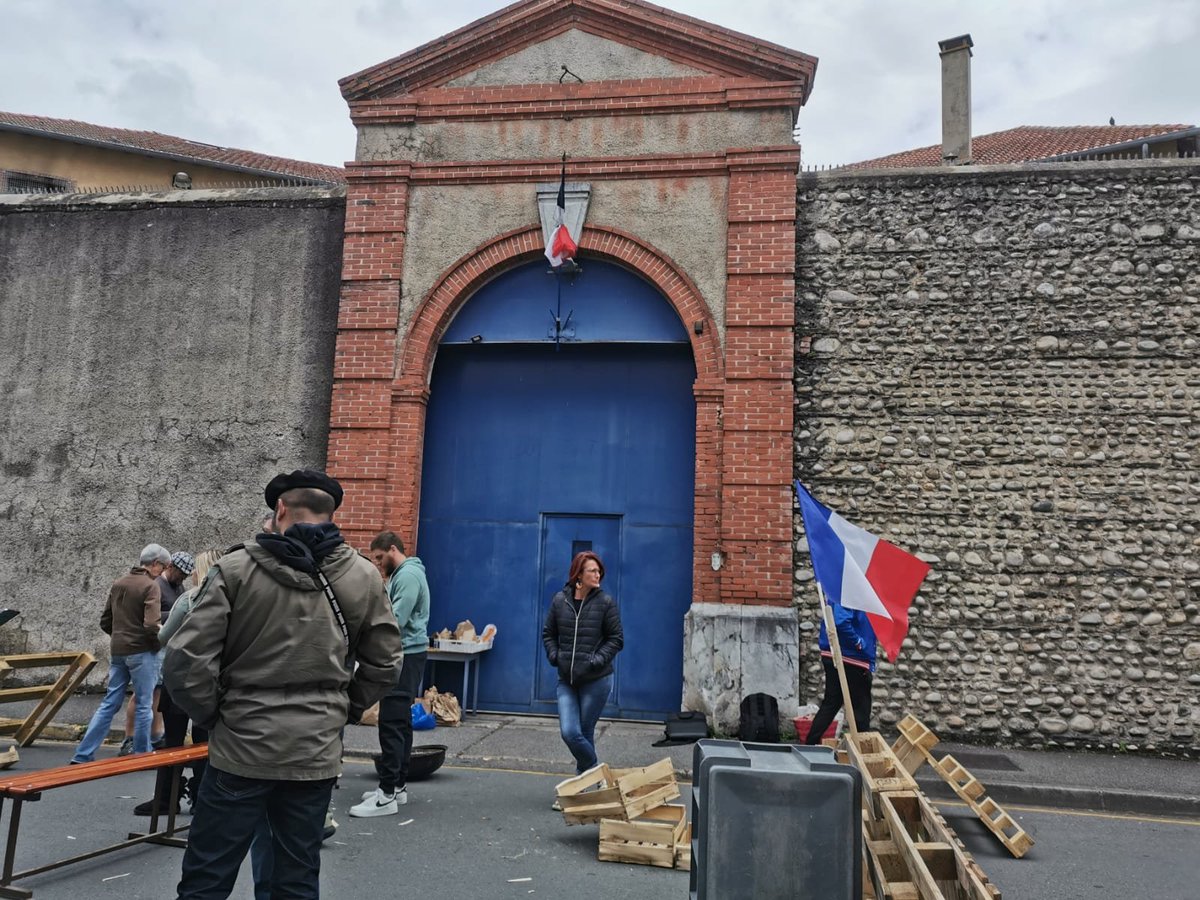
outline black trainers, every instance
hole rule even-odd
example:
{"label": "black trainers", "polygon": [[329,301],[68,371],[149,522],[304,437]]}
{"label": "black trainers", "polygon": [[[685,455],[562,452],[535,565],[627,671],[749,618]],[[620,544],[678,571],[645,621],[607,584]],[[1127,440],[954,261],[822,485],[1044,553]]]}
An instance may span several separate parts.
{"label": "black trainers", "polygon": [[[137,805],[134,809],[134,814],[138,816],[144,816],[148,817],[156,814],[162,816],[167,815],[167,804],[163,804],[156,809],[156,801],[152,799]],[[178,802],[174,813],[180,814],[180,808]]]}

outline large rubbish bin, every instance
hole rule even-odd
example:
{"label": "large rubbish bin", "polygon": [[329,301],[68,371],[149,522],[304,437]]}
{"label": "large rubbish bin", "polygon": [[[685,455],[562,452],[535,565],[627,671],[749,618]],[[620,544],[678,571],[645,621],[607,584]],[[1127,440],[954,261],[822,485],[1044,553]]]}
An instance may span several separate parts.
{"label": "large rubbish bin", "polygon": [[837,763],[831,748],[702,740],[695,745],[693,758],[691,899],[696,900],[857,900],[861,897],[861,776],[854,767]]}

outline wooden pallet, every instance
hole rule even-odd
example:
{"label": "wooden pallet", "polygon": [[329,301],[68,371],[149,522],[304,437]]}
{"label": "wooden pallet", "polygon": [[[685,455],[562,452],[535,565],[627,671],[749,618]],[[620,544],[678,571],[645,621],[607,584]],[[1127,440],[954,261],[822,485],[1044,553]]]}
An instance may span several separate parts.
{"label": "wooden pallet", "polygon": [[685,806],[666,804],[646,811],[639,817],[629,821],[606,819],[600,820],[598,856],[599,860],[651,865],[666,868],[677,868],[681,845],[688,844],[688,867],[690,867],[690,830],[687,823]]}
{"label": "wooden pallet", "polygon": [[882,820],[866,827],[864,837],[877,896],[903,900],[1001,900],[1000,891],[988,881],[981,869],[937,811],[918,790],[885,793],[881,798]]}
{"label": "wooden pallet", "polygon": [[88,652],[27,654],[0,656],[0,676],[17,669],[66,666],[54,683],[0,690],[0,703],[39,698],[38,706],[23,720],[10,719],[0,720],[0,734],[15,733],[14,739],[20,747],[29,747],[51,721],[63,704],[78,688],[96,663],[96,659]]}
{"label": "wooden pallet", "polygon": [[891,748],[906,771],[914,775],[931,757],[929,751],[939,743],[939,738],[914,716],[909,713],[898,725],[899,735]]}
{"label": "wooden pallet", "polygon": [[604,819],[629,821],[680,796],[672,762],[669,757],[647,767],[616,771],[603,763],[582,774],[559,783],[555,788],[566,824],[582,824],[597,823]]}
{"label": "wooden pallet", "polygon": [[1003,808],[991,798],[985,796],[986,788],[964,767],[949,754],[932,763],[933,767],[958,795],[976,814],[983,823],[1015,858],[1021,858],[1034,844],[1032,837],[1019,826]]}
{"label": "wooden pallet", "polygon": [[1014,857],[1020,858],[1033,846],[1034,841],[997,802],[986,796],[987,788],[949,753],[939,760],[932,755],[931,749],[939,742],[937,736],[912,715],[908,715],[899,724],[900,735],[892,746],[894,754],[909,773],[914,773],[927,762],[971,809]]}
{"label": "wooden pallet", "polygon": [[875,732],[860,732],[856,740],[848,737],[846,741],[847,762],[857,767],[862,775],[864,795],[870,797],[869,805],[872,818],[881,819],[883,814],[880,798],[886,793],[898,791],[915,791],[919,789],[911,775],[902,765],[880,734]]}

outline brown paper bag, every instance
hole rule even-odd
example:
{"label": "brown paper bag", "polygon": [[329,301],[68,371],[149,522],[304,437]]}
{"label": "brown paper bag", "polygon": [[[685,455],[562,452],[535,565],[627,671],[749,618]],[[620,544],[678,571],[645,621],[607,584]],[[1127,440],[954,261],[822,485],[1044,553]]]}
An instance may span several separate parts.
{"label": "brown paper bag", "polygon": [[436,686],[432,686],[424,692],[423,703],[435,717],[438,726],[457,726],[461,724],[462,714],[460,705],[454,694],[438,692]]}
{"label": "brown paper bag", "polygon": [[360,724],[367,726],[378,726],[379,716],[379,703],[377,702],[367,709],[363,714]]}

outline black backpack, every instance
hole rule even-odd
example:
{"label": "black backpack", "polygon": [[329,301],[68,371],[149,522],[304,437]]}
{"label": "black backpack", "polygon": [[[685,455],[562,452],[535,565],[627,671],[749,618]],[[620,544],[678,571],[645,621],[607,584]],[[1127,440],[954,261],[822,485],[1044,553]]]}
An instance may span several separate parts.
{"label": "black backpack", "polygon": [[779,712],[777,699],[771,695],[763,693],[755,693],[745,697],[740,706],[739,740],[745,742],[768,743],[779,743],[780,739]]}
{"label": "black backpack", "polygon": [[708,737],[708,724],[703,712],[683,711],[682,712],[669,714],[665,723],[665,733],[663,739],[654,743],[654,747],[667,746],[673,746],[691,743]]}

